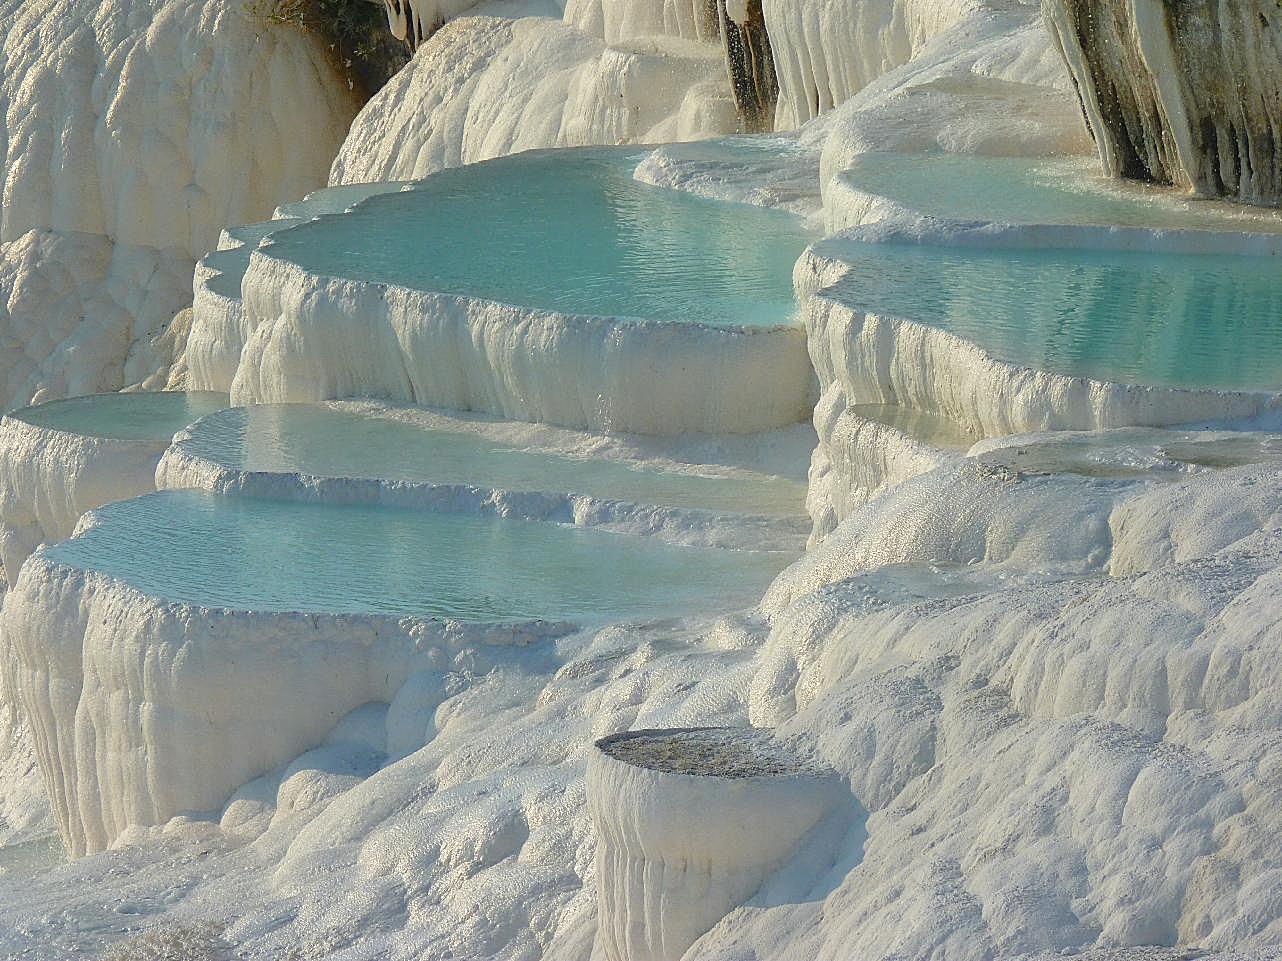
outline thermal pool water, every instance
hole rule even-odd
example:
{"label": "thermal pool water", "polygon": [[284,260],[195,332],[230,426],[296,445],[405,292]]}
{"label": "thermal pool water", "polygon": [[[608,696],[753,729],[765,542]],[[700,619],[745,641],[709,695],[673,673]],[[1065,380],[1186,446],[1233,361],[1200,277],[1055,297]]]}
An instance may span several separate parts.
{"label": "thermal pool water", "polygon": [[634,618],[733,610],[751,604],[793,556],[787,553],[741,551],[675,546],[655,539],[612,534],[562,525],[359,505],[308,504],[241,497],[223,497],[190,491],[163,491],[99,508],[92,524],[78,536],[45,549],[45,556],[58,564],[101,572],[155,598],[205,607],[257,611],[415,615],[471,621]]}
{"label": "thermal pool water", "polygon": [[771,327],[795,322],[791,275],[797,256],[812,238],[796,215],[743,204],[726,203],[640,183],[632,175],[645,151],[595,149],[525,154],[443,171],[402,191],[369,197],[345,212],[320,218],[273,235],[262,252],[320,275],[477,298],[564,313],[731,326]]}
{"label": "thermal pool water", "polygon": [[866,312],[938,327],[977,345],[997,360],[1054,373],[1115,382],[1167,387],[1270,391],[1282,387],[1282,275],[1275,257],[1011,247],[996,248],[840,240],[833,245],[851,268],[841,282],[841,300]]}
{"label": "thermal pool water", "polygon": [[505,443],[478,430],[468,430],[468,422],[421,412],[419,416],[369,413],[321,405],[259,405],[218,411],[193,424],[178,443],[185,455],[237,471],[302,474],[323,477],[373,478],[411,483],[462,484],[512,491],[569,492],[637,503],[767,515],[799,515],[804,513],[805,483],[754,470],[677,465],[665,470],[651,462],[576,456]]}
{"label": "thermal pool water", "polygon": [[7,416],[34,426],[78,435],[116,440],[164,441],[184,427],[207,414],[225,408],[228,403],[227,394],[211,391],[192,392],[140,392],[95,394],[56,400],[12,411]]}

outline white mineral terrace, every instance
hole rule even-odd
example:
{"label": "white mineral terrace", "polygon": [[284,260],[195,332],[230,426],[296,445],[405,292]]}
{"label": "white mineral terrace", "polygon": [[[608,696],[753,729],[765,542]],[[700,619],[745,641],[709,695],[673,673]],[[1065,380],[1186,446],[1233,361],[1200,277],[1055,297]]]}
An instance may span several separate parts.
{"label": "white mineral terrace", "polygon": [[[813,444],[813,434],[801,425],[749,444],[723,444],[720,463],[705,463],[689,456],[718,451],[681,451],[680,445],[590,434],[484,417],[364,402],[317,405],[260,405],[225,410],[200,419],[175,437],[156,470],[156,487],[334,503],[368,504],[538,520],[648,535],[694,545],[785,550],[802,547],[805,486],[796,468]],[[773,445],[790,458],[775,452],[764,464],[758,451]],[[772,472],[781,465],[792,477]]]}
{"label": "white mineral terrace", "polygon": [[[809,236],[793,216],[659,189],[633,180],[630,173],[645,153],[597,150],[566,157],[538,154],[441,174],[401,193],[363,200],[348,211],[275,233],[251,253],[241,283],[241,304],[206,281],[197,301],[186,358],[191,386],[230,390],[236,403],[295,402],[367,394],[396,400],[579,428],[649,434],[744,433],[781,428],[805,419],[814,387],[788,283],[788,269]],[[341,253],[355,243],[369,245],[370,262],[353,266]],[[505,200],[523,192],[529,209],[509,210]],[[395,217],[420,234],[408,248]],[[700,230],[714,231],[718,245],[700,246]],[[566,196],[577,184],[584,196],[577,207]],[[449,215],[459,203],[469,207],[463,221]],[[467,230],[475,218],[491,220],[484,230]]]}
{"label": "white mineral terrace", "polygon": [[[217,0],[0,0],[0,399],[0,511],[0,959],[444,961],[1277,961],[1282,936],[1282,214],[1100,174],[1147,170],[1225,197],[1264,200],[1274,185],[1279,13],[1272,1],[1114,0],[388,0],[350,57],[281,10]],[[356,96],[396,48],[401,35],[414,54],[362,107]]]}

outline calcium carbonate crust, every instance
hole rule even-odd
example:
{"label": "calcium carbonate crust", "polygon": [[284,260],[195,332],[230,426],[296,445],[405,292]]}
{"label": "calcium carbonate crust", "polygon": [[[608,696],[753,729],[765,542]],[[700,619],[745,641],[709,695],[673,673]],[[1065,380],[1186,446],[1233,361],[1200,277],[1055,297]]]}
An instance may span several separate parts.
{"label": "calcium carbonate crust", "polygon": [[192,262],[212,245],[224,225],[261,219],[282,195],[296,196],[324,183],[327,167],[358,106],[319,40],[304,30],[257,19],[241,0],[110,0],[6,0],[0,6],[0,252],[0,400],[6,408],[45,398],[116,389],[154,377],[174,360],[159,341],[169,320],[189,302]]}
{"label": "calcium carbonate crust", "polygon": [[[667,35],[608,32],[601,18],[584,11],[591,4],[575,3],[566,11],[565,22],[547,17],[465,17],[448,23],[420,48],[411,63],[387,84],[357,117],[330,171],[330,184],[417,179],[446,168],[537,148],[665,142],[734,133],[738,123],[720,44],[685,36],[676,27]],[[630,5],[645,12],[657,4],[648,2]]]}
{"label": "calcium carbonate crust", "polygon": [[4,646],[4,690],[20,694],[58,828],[72,857],[106,849],[129,828],[163,824],[178,814],[218,810],[236,788],[320,743],[342,717],[369,701],[387,702],[414,672],[462,662],[483,673],[485,661],[502,660],[504,649],[564,634],[567,626],[545,622],[481,625],[408,617],[249,612],[206,608],[148,597],[124,583],[99,573],[68,567],[37,553],[28,561],[0,612],[0,637]]}

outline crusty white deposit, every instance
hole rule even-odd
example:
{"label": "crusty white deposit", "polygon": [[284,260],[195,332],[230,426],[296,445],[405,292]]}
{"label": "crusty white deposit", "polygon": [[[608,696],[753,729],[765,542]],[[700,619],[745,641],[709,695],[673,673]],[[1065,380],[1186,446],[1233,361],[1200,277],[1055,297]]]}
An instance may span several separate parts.
{"label": "crusty white deposit", "polygon": [[[769,851],[761,877],[719,921],[678,900],[667,918],[693,940],[684,960],[983,961],[1269,961],[1282,953],[1282,479],[1270,442],[1228,459],[1168,457],[1184,432],[1138,436],[1132,428],[1253,417],[1229,426],[1274,433],[1280,426],[1274,397],[1143,391],[1013,368],[908,319],[872,318],[841,298],[836,247],[803,260],[798,283],[821,393],[810,502],[818,543],[770,587],[757,610],[720,619],[609,626],[467,657],[347,681],[330,721],[294,701],[293,670],[317,670],[298,645],[285,666],[264,647],[249,658],[261,695],[235,731],[247,738],[297,707],[306,738],[268,729],[258,777],[235,787],[239,751],[189,716],[171,735],[152,712],[177,707],[175,678],[212,692],[222,666],[202,662],[197,638],[211,616],[149,609],[135,597],[31,564],[3,610],[7,643],[25,620],[63,656],[26,654],[24,694],[68,740],[39,746],[63,788],[75,781],[113,850],[60,866],[44,842],[51,827],[30,772],[32,726],[0,716],[0,837],[29,845],[0,866],[0,954],[53,959],[115,943],[126,958],[154,944],[180,945],[190,958],[489,959],[580,961],[663,942],[665,895],[684,898],[691,861],[707,879],[770,845],[709,844],[681,826],[717,822],[717,794],[629,793],[623,777],[595,782],[624,796],[599,821],[669,802],[671,824],[647,822],[659,852],[646,872],[623,860],[604,910],[596,902],[603,848],[589,811],[589,760],[596,738],[639,728],[760,725],[808,751],[838,777],[837,815],[786,852]],[[890,149],[1033,154],[1092,151],[1070,83],[1031,1],[769,0],[763,6],[780,66],[782,125],[807,121],[786,164],[717,170],[666,154],[649,165],[650,176],[739,199],[808,203],[834,231],[876,219],[840,176],[856,153]],[[334,182],[411,175],[521,147],[725,130],[692,67],[711,45],[686,29],[679,0],[637,0],[630,6],[584,0],[562,18],[452,20],[362,115],[332,168]],[[304,361],[261,343],[238,386],[246,398],[326,395],[358,368],[402,400],[416,371],[385,340],[355,349],[335,333],[350,291],[308,287],[313,304],[281,321],[281,292],[252,290]],[[129,810],[174,797],[145,778],[147,752],[181,734],[217,763],[193,774],[202,807],[152,828],[129,825]],[[868,403],[941,413],[978,444],[968,452],[857,414]],[[636,79],[669,56],[675,76],[671,100],[637,99]],[[573,364],[540,380],[538,404],[576,405]],[[656,908],[641,942],[603,932],[630,906]],[[112,685],[76,694],[43,678],[82,676],[81,667],[113,666]],[[1088,455],[1045,431],[1105,429]],[[340,671],[344,639],[325,623],[323,652]],[[98,770],[121,779],[121,791],[88,789]],[[669,417],[662,397],[636,416]],[[12,666],[0,699],[13,709]],[[371,625],[351,625],[361,651]]]}

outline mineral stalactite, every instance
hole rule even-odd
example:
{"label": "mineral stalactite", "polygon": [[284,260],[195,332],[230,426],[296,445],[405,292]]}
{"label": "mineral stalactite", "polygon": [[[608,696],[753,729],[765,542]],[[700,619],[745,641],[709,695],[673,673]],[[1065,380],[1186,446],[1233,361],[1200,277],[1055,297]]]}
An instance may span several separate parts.
{"label": "mineral stalactite", "polygon": [[775,110],[779,94],[779,89],[770,40],[767,32],[761,0],[726,0],[721,5],[722,34],[733,95],[745,132],[767,132],[773,129]]}
{"label": "mineral stalactite", "polygon": [[1111,175],[1178,186],[1198,194],[1266,205],[1282,204],[1282,165],[1278,129],[1282,119],[1282,10],[1274,0],[1042,0],[1044,17],[1069,69],[1106,171]]}

